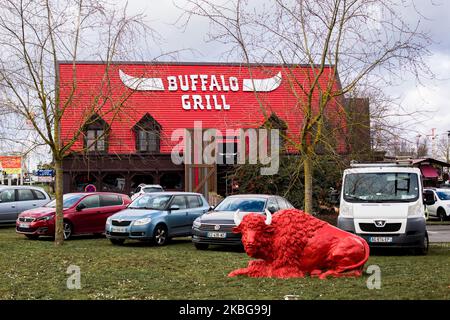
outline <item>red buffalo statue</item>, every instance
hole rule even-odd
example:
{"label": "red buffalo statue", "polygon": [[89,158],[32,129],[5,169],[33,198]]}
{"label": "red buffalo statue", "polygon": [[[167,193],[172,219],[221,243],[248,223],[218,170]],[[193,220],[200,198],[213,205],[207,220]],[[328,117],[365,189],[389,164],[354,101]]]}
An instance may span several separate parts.
{"label": "red buffalo statue", "polygon": [[237,211],[234,217],[236,225],[233,232],[242,234],[242,240],[245,250],[249,256],[259,260],[250,261],[247,268],[238,269],[230,273],[229,276],[246,275],[250,277],[270,277],[283,278],[311,276],[323,279],[329,276],[337,277],[350,276],[361,276],[364,265],[369,257],[369,247],[365,240],[360,237],[337,228],[300,210],[294,209],[287,209],[276,212],[273,216],[266,209],[266,216],[255,213],[246,214],[241,220]]}

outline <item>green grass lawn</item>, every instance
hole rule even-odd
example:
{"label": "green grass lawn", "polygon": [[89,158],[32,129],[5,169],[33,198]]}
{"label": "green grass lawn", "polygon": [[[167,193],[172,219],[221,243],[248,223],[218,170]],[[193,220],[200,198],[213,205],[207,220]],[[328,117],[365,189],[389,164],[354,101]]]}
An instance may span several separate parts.
{"label": "green grass lawn", "polygon": [[[427,256],[415,256],[404,254],[393,254],[372,256],[366,265],[375,264],[380,266],[382,279],[381,290],[370,290],[366,288],[367,274],[360,278],[347,278],[320,280],[315,278],[293,279],[245,278],[228,278],[227,274],[234,269],[245,266],[249,259],[245,253],[217,247],[207,251],[197,251],[187,239],[175,240],[168,246],[160,248],[143,243],[132,242],[122,247],[113,246],[106,238],[86,237],[68,241],[60,248],[56,248],[51,240],[32,241],[14,233],[14,228],[0,228],[0,299],[282,299],[286,294],[298,295],[300,299],[450,299],[450,244],[438,244],[433,246]],[[65,271],[72,264],[79,266],[81,270],[81,290],[70,290],[65,287],[68,276]]]}

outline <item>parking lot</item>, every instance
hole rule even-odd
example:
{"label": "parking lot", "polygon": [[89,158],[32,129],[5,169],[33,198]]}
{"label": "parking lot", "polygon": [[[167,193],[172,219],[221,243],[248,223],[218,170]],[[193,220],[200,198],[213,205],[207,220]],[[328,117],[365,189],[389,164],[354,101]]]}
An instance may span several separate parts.
{"label": "parking lot", "polygon": [[430,242],[449,242],[450,244],[450,225],[428,225],[427,228]]}

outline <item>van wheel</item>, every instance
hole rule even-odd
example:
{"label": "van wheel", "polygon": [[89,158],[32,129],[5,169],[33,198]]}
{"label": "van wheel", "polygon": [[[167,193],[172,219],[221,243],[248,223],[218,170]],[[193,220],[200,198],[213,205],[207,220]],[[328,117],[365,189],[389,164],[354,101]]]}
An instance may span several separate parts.
{"label": "van wheel", "polygon": [[200,243],[196,243],[194,244],[196,249],[200,250],[204,250],[208,249],[209,245],[208,244]]}
{"label": "van wheel", "polygon": [[125,241],[125,239],[110,239],[110,242],[114,245],[123,245]]}
{"label": "van wheel", "polygon": [[440,221],[445,221],[446,219],[446,213],[444,209],[440,208],[437,213],[438,217],[439,217]]}
{"label": "van wheel", "polygon": [[416,249],[415,251],[416,255],[426,255],[428,253],[429,245],[429,240],[428,235],[429,234],[425,233],[425,237],[424,235],[422,246]]}
{"label": "van wheel", "polygon": [[167,228],[163,225],[161,224],[156,226],[153,235],[153,240],[156,245],[160,246],[164,246],[168,241],[168,233]]}

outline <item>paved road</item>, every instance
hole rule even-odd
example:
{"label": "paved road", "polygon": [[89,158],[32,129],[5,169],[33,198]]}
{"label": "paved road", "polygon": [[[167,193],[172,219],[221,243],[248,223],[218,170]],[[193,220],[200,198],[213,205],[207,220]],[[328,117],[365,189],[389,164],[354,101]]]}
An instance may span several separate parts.
{"label": "paved road", "polygon": [[429,241],[432,242],[450,242],[450,225],[427,225],[427,228],[429,236]]}

